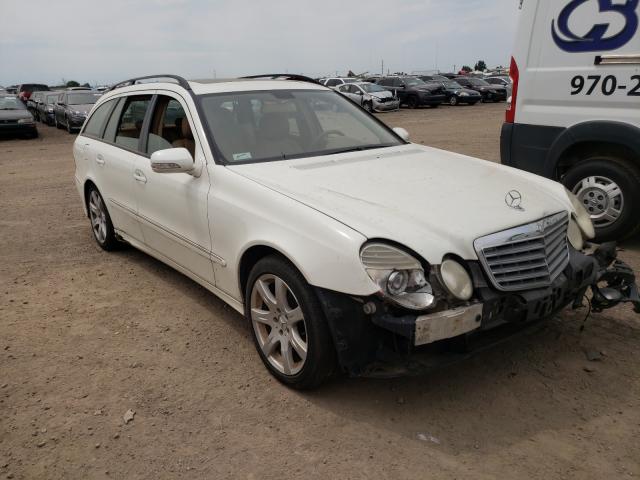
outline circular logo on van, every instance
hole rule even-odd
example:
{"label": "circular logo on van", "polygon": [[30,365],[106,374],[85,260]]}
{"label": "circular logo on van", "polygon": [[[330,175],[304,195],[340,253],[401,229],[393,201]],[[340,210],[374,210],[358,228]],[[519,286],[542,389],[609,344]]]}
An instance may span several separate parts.
{"label": "circular logo on van", "polygon": [[505,199],[505,203],[510,207],[517,210],[524,210],[521,206],[522,201],[522,197],[521,193],[516,190],[512,190],[506,194]]}

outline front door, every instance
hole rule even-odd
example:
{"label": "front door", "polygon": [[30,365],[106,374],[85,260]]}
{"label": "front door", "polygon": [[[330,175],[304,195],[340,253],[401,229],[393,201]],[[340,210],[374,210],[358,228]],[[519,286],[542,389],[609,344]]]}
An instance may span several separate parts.
{"label": "front door", "polygon": [[[210,186],[205,157],[199,140],[195,133],[193,118],[185,100],[174,92],[164,92],[156,96],[148,128],[148,135],[144,147],[144,156],[137,156],[134,165],[134,192],[136,197],[138,216],[146,245],[153,250],[172,262],[210,284],[214,285],[210,235],[207,214],[207,197]],[[194,159],[194,166],[199,167],[199,176],[184,173],[156,173],[151,168],[150,157],[155,151],[179,147],[188,148]]]}

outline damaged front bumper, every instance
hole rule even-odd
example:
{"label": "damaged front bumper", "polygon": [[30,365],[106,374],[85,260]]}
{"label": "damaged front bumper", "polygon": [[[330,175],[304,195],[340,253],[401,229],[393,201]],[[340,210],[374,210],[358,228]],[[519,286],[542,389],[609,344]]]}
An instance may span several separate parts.
{"label": "damaged front bumper", "polygon": [[600,245],[591,255],[571,249],[569,263],[563,272],[549,287],[512,293],[498,292],[487,280],[479,262],[468,262],[472,274],[476,295],[473,302],[443,311],[421,315],[411,314],[389,306],[377,298],[356,298],[321,289],[318,293],[333,335],[340,364],[345,371],[354,376],[393,376],[418,372],[449,362],[468,357],[473,352],[507,339],[570,305],[576,308],[581,305],[588,290],[592,291],[591,301],[592,310],[596,312],[624,303],[631,303],[636,312],[640,314],[640,299],[632,269],[616,258],[615,244]]}

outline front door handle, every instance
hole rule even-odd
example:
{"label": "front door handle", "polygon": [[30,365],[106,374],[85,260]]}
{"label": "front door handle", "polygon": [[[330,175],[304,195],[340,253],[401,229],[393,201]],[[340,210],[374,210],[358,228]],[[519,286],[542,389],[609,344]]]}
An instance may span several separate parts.
{"label": "front door handle", "polygon": [[142,183],[146,183],[147,182],[147,178],[146,177],[141,170],[135,170],[133,176],[135,180]]}
{"label": "front door handle", "polygon": [[98,165],[102,165],[101,166],[105,164],[105,162],[104,158],[102,154],[97,154],[96,158],[95,160]]}

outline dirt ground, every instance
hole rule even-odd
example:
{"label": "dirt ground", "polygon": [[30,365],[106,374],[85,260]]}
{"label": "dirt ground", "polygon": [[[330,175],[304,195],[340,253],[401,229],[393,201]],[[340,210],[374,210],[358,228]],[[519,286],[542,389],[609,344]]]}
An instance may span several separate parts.
{"label": "dirt ground", "polygon": [[[31,479],[277,479],[281,478],[588,479],[637,478],[640,473],[640,323],[627,306],[591,317],[583,334],[579,329],[586,311],[566,312],[548,321],[541,331],[502,345],[459,364],[420,377],[383,380],[339,378],[313,394],[287,390],[271,378],[260,362],[243,319],[196,283],[133,248],[108,255],[96,246],[73,184],[72,135],[42,125],[38,140],[2,140],[0,149],[0,478]],[[504,108],[503,104],[404,111],[379,116],[391,125],[408,128],[413,140],[495,161],[499,158],[499,133]],[[626,243],[622,257],[640,271],[640,241]],[[123,414],[135,410],[135,418],[125,425]]]}

